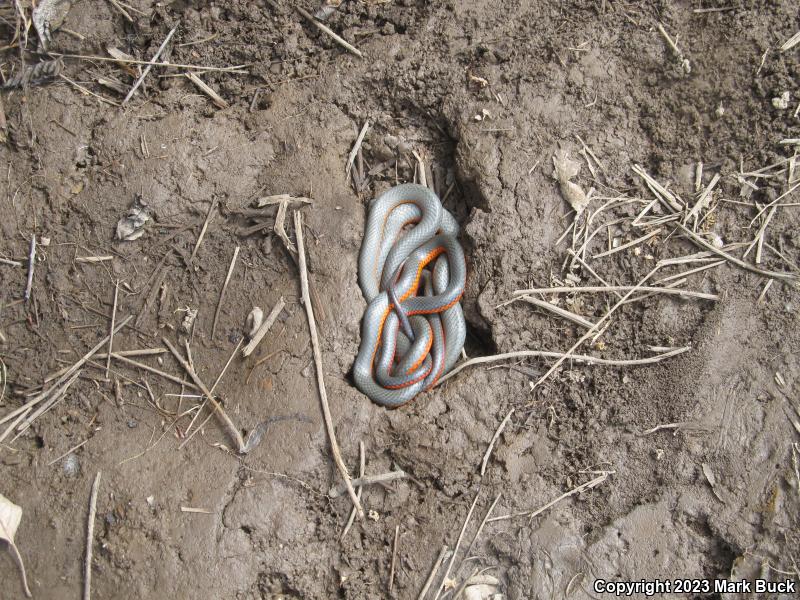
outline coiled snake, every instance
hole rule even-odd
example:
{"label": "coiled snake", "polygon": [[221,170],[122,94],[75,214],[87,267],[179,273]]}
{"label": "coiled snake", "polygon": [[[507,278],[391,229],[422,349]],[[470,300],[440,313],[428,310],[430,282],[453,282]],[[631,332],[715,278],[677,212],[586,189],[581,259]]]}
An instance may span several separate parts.
{"label": "coiled snake", "polygon": [[359,284],[368,305],[362,320],[360,349],[354,364],[354,378],[357,387],[376,403],[394,409],[410,401],[420,392],[431,388],[443,374],[450,370],[457,360],[465,341],[466,327],[460,303],[466,279],[465,255],[457,239],[458,225],[433,191],[418,184],[402,184],[391,189],[371,202],[358,265]]}

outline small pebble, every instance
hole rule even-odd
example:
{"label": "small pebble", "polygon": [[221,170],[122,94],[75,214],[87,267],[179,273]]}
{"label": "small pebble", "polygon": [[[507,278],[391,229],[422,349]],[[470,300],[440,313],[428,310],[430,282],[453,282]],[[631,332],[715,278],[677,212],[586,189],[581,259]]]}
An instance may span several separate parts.
{"label": "small pebble", "polygon": [[774,97],[772,100],[772,104],[774,108],[781,110],[786,110],[789,106],[791,96],[789,91],[785,91],[778,97]]}
{"label": "small pebble", "polygon": [[63,465],[63,471],[65,476],[69,478],[76,477],[80,472],[80,464],[78,459],[75,454],[69,454],[65,459]]}

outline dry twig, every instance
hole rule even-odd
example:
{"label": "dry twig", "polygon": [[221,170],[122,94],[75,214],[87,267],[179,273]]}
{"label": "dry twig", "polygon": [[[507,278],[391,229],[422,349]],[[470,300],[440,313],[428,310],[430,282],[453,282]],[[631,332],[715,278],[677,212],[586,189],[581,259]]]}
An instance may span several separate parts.
{"label": "dry twig", "polygon": [[74,452],[90,441],[90,438],[74,446],[56,458],[47,463],[47,466],[51,466],[65,457]]}
{"label": "dry twig", "polygon": [[34,273],[36,252],[36,235],[34,234],[31,238],[28,261],[28,270],[26,288],[25,287],[24,298],[25,302],[29,301],[31,296]]}
{"label": "dry twig", "polygon": [[212,88],[201,79],[196,73],[190,71],[185,73],[185,76],[203,92],[207,95],[218,108],[223,109],[229,108],[229,103],[225,100]]}
{"label": "dry twig", "polygon": [[309,13],[299,6],[295,6],[295,9],[305,18],[314,25],[321,31],[332,38],[335,42],[350,52],[363,59],[362,53],[356,48],[333,31],[328,27],[317,20]]}
{"label": "dry twig", "polygon": [[471,543],[466,552],[467,557],[468,556],[479,538],[495,507],[499,501],[503,493],[498,493],[494,501],[492,502],[475,534]]}
{"label": "dry twig", "polygon": [[109,338],[108,349],[106,361],[106,366],[105,377],[108,381],[113,349],[113,340],[117,308],[119,285],[119,281],[115,281],[115,285],[113,302]]}
{"label": "dry twig", "polygon": [[81,263],[87,263],[91,264],[103,262],[112,261],[114,256],[109,255],[105,256],[96,256],[76,257],[74,262]]}
{"label": "dry twig", "polygon": [[136,81],[131,89],[123,100],[122,105],[126,104],[134,94],[149,73],[152,68],[153,64],[158,64],[157,62],[159,57],[162,53],[177,30],[177,24],[168,34],[152,58],[150,62],[142,72],[140,76]]}
{"label": "dry twig", "polygon": [[690,61],[686,58],[685,58],[683,53],[679,48],[676,43],[668,34],[661,23],[657,23],[657,28],[659,32],[665,40],[672,51],[677,61],[686,74],[691,73],[691,68]]}
{"label": "dry twig", "polygon": [[336,437],[325,388],[321,353],[314,314],[309,291],[308,278],[303,237],[303,219],[301,211],[295,211],[294,216],[295,233],[297,241],[302,300],[306,311],[309,327],[317,378],[318,388],[324,419],[334,460],[353,503],[356,507],[359,517],[363,519],[364,513],[360,501],[354,490],[349,474],[342,458]]}
{"label": "dry twig", "polygon": [[[366,460],[365,445],[363,441],[359,441],[359,478],[363,478],[366,474],[365,472],[366,466]],[[340,537],[340,541],[343,540],[352,526],[356,516],[356,508],[354,504],[352,508],[346,524]],[[362,485],[357,487],[357,495],[360,501],[362,495],[363,489]]]}
{"label": "dry twig", "polygon": [[780,47],[780,51],[784,52],[788,51],[800,43],[800,30],[792,36]]}
{"label": "dry twig", "polygon": [[242,350],[242,356],[245,357],[249,356],[255,349],[274,323],[278,316],[285,306],[284,297],[280,297],[268,316],[262,323],[247,345]]}
{"label": "dry twig", "polygon": [[352,170],[354,163],[370,125],[369,120],[366,120],[349,154],[346,169],[346,179],[349,179],[351,170]]}
{"label": "dry twig", "polygon": [[425,597],[435,579],[441,565],[448,550],[447,546],[443,545],[432,567],[428,577],[425,582],[422,589],[418,595],[417,600],[424,600]]}
{"label": "dry twig", "polygon": [[[49,397],[53,394],[58,392],[73,375],[96,354],[98,350],[108,343],[109,337],[106,336],[95,346],[91,349],[80,359],[70,367],[60,376],[56,380],[53,385],[39,393],[23,405],[16,409],[9,415],[4,416],[0,423],[15,417],[19,416],[16,422],[2,434],[0,434],[0,442],[2,442],[5,438],[19,423],[32,408]],[[128,315],[116,328],[115,333],[124,327],[133,316]]]}
{"label": "dry twig", "polygon": [[389,594],[391,595],[393,589],[397,555],[398,553],[399,535],[400,528],[398,524],[395,528],[395,532],[394,539],[389,577],[388,590]]}
{"label": "dry twig", "polygon": [[494,447],[501,434],[515,411],[515,409],[511,408],[496,430],[482,459],[480,471],[481,476],[484,475],[490,457]]}
{"label": "dry twig", "polygon": [[92,486],[89,504],[89,510],[87,526],[86,549],[84,568],[84,577],[83,600],[90,600],[91,596],[91,568],[93,549],[94,528],[96,513],[96,507],[100,481],[102,473],[98,471]]}
{"label": "dry twig", "polygon": [[[454,562],[458,554],[461,543],[480,494],[480,489],[476,494],[474,499],[467,514],[461,529],[453,552],[449,560],[443,579],[443,583],[447,582]],[[440,585],[434,597],[434,600],[438,600],[444,587]]]}
{"label": "dry twig", "polygon": [[197,239],[196,243],[191,254],[189,258],[189,264],[193,261],[201,244],[203,240],[209,224],[211,218],[214,210],[216,208],[217,202],[216,198],[213,199],[209,208],[200,232]]}
{"label": "dry twig", "polygon": [[241,434],[228,415],[214,397],[212,392],[208,389],[188,362],[177,350],[165,336],[162,340],[179,363],[197,386],[205,395],[211,404],[219,418],[221,423],[229,436],[235,443],[237,452],[241,454],[246,454],[249,449],[246,444]]}

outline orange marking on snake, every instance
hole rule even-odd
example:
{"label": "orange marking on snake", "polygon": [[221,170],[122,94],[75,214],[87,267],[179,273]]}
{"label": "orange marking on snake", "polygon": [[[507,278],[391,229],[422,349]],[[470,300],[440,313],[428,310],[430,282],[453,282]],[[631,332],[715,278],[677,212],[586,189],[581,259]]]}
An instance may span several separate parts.
{"label": "orange marking on snake", "polygon": [[432,346],[433,340],[433,336],[431,335],[425,351],[421,354],[421,358],[412,365],[411,365],[406,374],[409,375],[418,368],[420,367],[429,353]]}
{"label": "orange marking on snake", "polygon": [[[444,246],[440,245],[430,251],[418,264],[415,278],[409,290],[399,300],[404,301],[418,292],[422,272],[427,265],[446,251]],[[373,348],[371,364],[374,368],[374,362],[387,317],[394,308],[394,304],[390,303],[382,316],[377,337],[377,342]],[[451,302],[432,311],[410,311],[408,315],[438,313],[443,312],[458,304],[463,296],[463,292]],[[411,366],[407,372],[407,376],[421,366],[429,353],[433,343],[432,335],[425,352],[421,354],[421,358]],[[414,384],[425,378],[430,373],[430,369],[420,376],[402,384],[384,386],[388,389],[401,389]],[[426,389],[430,389],[440,377],[444,367],[443,363],[432,385]],[[383,223],[385,228],[386,218]],[[407,224],[414,221],[408,221]]]}

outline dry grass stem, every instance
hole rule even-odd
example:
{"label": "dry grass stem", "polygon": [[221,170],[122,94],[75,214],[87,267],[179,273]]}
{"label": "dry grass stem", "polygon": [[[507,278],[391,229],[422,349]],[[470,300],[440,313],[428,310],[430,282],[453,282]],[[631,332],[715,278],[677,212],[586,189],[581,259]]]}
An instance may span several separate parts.
{"label": "dry grass stem", "polygon": [[134,23],[134,19],[122,5],[116,0],[109,0],[109,3],[121,13],[126,20],[130,23]]}
{"label": "dry grass stem", "polygon": [[637,434],[639,436],[646,436],[664,430],[674,430],[675,435],[680,431],[684,430],[693,431],[708,431],[708,427],[702,424],[690,422],[675,422],[673,423],[661,424]]}
{"label": "dry grass stem", "polygon": [[[199,427],[190,433],[192,426],[203,410],[207,402],[207,398],[200,406],[195,415],[184,432],[185,439],[178,447],[179,450],[186,446],[194,435],[204,427],[213,415],[213,412],[203,421]],[[215,390],[240,348],[243,342],[243,337],[234,348],[224,366],[209,391],[213,394]]]}
{"label": "dry grass stem", "polygon": [[33,421],[37,419],[65,397],[66,393],[79,376],[82,371],[77,371],[57,390],[45,401],[31,414],[22,421],[17,427],[18,432],[13,441],[19,437],[32,425]]}
{"label": "dry grass stem", "polygon": [[230,282],[237,259],[240,249],[238,245],[234,248],[234,252],[222,287],[220,293],[212,324],[211,338],[214,338],[220,312],[226,290]]}
{"label": "dry grass stem", "polygon": [[769,279],[763,288],[757,300],[757,304],[763,304],[765,301],[767,293],[771,286],[775,280]]}
{"label": "dry grass stem", "polygon": [[715,254],[724,258],[729,262],[741,268],[765,277],[782,280],[796,285],[799,278],[797,274],[786,272],[778,272],[761,269],[734,256],[722,250],[717,248],[684,226],[678,223],[677,226],[697,245],[702,247]]}
{"label": "dry grass stem", "polygon": [[[12,427],[6,430],[0,437],[1,443],[10,432],[34,406],[45,400],[53,394],[58,392],[64,385],[70,379],[108,342],[110,336],[106,336],[95,346],[91,349],[80,359],[60,375],[50,387],[37,394],[30,400],[19,408],[12,412],[20,416]],[[128,315],[115,329],[115,333],[124,327],[131,320],[132,316]],[[0,420],[0,424],[11,417],[7,416]]]}
{"label": "dry grass stem", "polygon": [[654,283],[664,283],[678,279],[683,279],[688,276],[706,270],[720,266],[726,262],[723,260],[717,260],[717,261],[679,273],[659,279]]}
{"label": "dry grass stem", "polygon": [[692,297],[709,300],[718,300],[719,296],[715,294],[663,287],[643,286],[579,286],[573,287],[565,286],[545,288],[533,288],[521,290],[516,290],[512,293],[515,297],[511,301],[524,298],[531,294],[596,293],[618,291],[634,291],[651,292],[688,297]]}
{"label": "dry grass stem", "polygon": [[567,498],[598,486],[607,480],[610,475],[615,473],[615,471],[601,471],[599,475],[593,479],[583,484],[577,486],[541,507],[535,510],[518,513],[513,513],[499,516],[488,519],[488,523],[510,519],[522,516],[528,516],[531,520],[546,511],[554,505]]}
{"label": "dry grass stem", "polygon": [[577,314],[557,306],[546,301],[540,300],[528,295],[519,297],[519,299],[557,315],[577,325],[589,329],[594,328],[594,323]]}
{"label": "dry grass stem", "polygon": [[700,211],[707,208],[712,196],[711,195],[714,188],[720,180],[720,174],[716,173],[706,188],[705,188],[695,204],[689,212],[684,220],[684,223],[693,218],[699,216]]}
{"label": "dry grass stem", "polygon": [[658,265],[635,286],[630,289],[623,297],[596,322],[594,326],[590,329],[565,353],[550,367],[546,373],[539,378],[536,382],[531,384],[531,390],[535,390],[540,385],[566,360],[568,359],[579,346],[593,335],[610,317],[632,294],[640,289],[661,266],[660,262]]}
{"label": "dry grass stem", "polygon": [[662,232],[662,228],[658,228],[643,236],[621,245],[615,248],[596,254],[591,258],[595,259],[608,256],[627,249],[638,245],[648,240]]}
{"label": "dry grass stem", "polygon": [[86,96],[90,96],[102,102],[119,108],[119,103],[94,92],[74,81],[62,73],[59,73],[58,77],[63,80]]}
{"label": "dry grass stem", "polygon": [[181,385],[191,389],[199,390],[200,388],[193,383],[185,380],[143,363],[138,362],[131,359],[121,353],[114,353],[113,358],[118,361],[125,363],[131,366],[160,376],[179,385]]}
{"label": "dry grass stem", "polygon": [[[568,252],[573,258],[593,276],[601,283],[605,286],[610,287],[610,284],[592,269],[593,268],[571,249],[569,249]],[[621,298],[621,294],[617,290],[612,290],[614,294]]]}
{"label": "dry grass stem", "polygon": [[681,212],[684,207],[684,203],[677,196],[670,192],[657,181],[644,171],[640,165],[636,164],[632,170],[643,179],[650,190],[666,207],[672,211]]}
{"label": "dry grass stem", "polygon": [[481,476],[484,476],[488,462],[494,447],[497,441],[507,425],[516,409],[511,408],[494,433],[483,457],[481,464],[480,472]]}
{"label": "dry grass stem", "polygon": [[53,53],[50,54],[55,57],[69,58],[79,60],[109,62],[147,66],[152,67],[175,68],[187,70],[222,72],[240,74],[250,74],[244,69],[250,65],[241,65],[226,67],[218,67],[188,64],[137,60],[132,58],[112,57],[72,54]]}
{"label": "dry grass stem", "polygon": [[[590,365],[613,366],[633,366],[653,364],[689,351],[692,347],[686,346],[667,351],[652,357],[636,359],[608,359],[583,355],[578,355],[571,352],[559,352],[526,350],[473,358],[462,362],[455,367],[437,382],[437,386],[451,378],[464,369],[480,364],[485,364],[520,358],[556,358],[560,360],[559,365],[568,358],[572,360]],[[589,335],[583,336],[588,340]]]}

